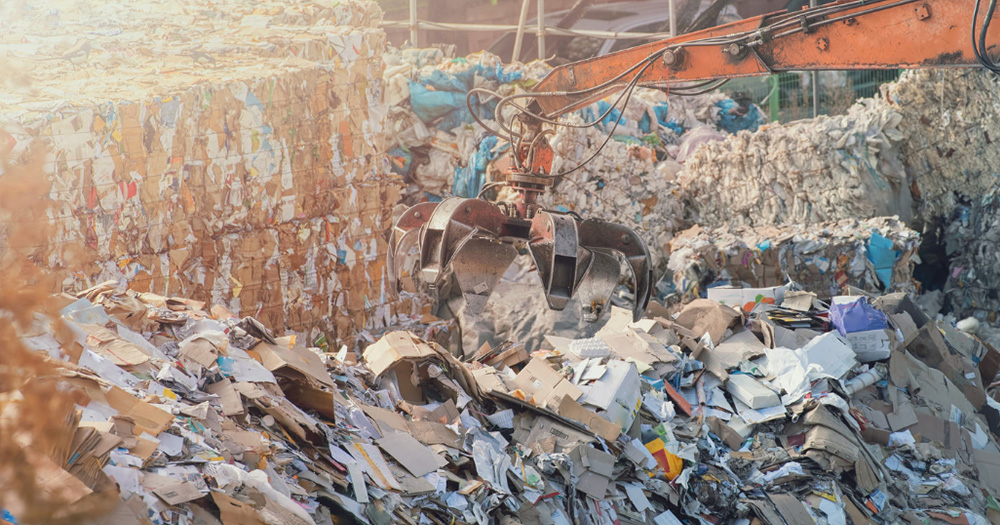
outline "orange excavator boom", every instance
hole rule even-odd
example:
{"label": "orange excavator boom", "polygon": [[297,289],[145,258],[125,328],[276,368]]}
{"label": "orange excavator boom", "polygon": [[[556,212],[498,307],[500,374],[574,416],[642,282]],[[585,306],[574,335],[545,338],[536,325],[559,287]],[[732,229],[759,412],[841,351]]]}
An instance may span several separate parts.
{"label": "orange excavator boom", "polygon": [[551,118],[585,106],[627,86],[641,70],[636,86],[665,88],[687,82],[765,75],[787,71],[957,67],[996,64],[996,57],[1000,56],[1000,12],[985,6],[980,10],[976,0],[854,0],[844,1],[799,11],[767,14],[696,32],[637,46],[614,53],[557,67],[533,88],[534,99],[544,115]]}

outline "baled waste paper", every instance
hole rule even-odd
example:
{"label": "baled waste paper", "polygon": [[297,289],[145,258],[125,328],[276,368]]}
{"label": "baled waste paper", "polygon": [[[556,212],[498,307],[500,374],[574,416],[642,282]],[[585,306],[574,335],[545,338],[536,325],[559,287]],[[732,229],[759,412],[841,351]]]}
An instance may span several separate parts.
{"label": "baled waste paper", "polygon": [[[1000,157],[995,138],[1000,132],[1000,82],[994,74],[973,70],[915,70],[903,72],[898,81],[883,85],[877,97],[861,99],[844,114],[766,126],[753,133],[741,133],[702,145],[687,158],[677,179],[689,222],[703,228],[756,229],[804,225],[822,227],[833,222],[892,215],[931,240],[922,250],[943,282],[934,285],[944,296],[928,299],[928,305],[939,302],[958,318],[972,316],[995,327],[1000,321],[997,316],[994,239],[996,181]],[[884,265],[869,257],[883,286],[894,286],[907,279],[887,283],[890,272],[887,253]],[[823,292],[822,286],[810,286],[810,291]],[[894,250],[902,249],[893,238]]]}
{"label": "baled waste paper", "polygon": [[721,226],[725,223],[757,226],[834,221],[838,219],[897,215],[908,223],[914,219],[948,218],[963,199],[978,197],[993,184],[1000,153],[993,143],[1000,121],[1000,87],[996,76],[980,70],[924,70],[905,71],[898,81],[883,85],[879,97],[861,99],[844,114],[766,126],[755,133],[739,133],[697,149],[686,162],[679,181],[697,216],[696,221],[704,227]]}
{"label": "baled waste paper", "polygon": [[[18,78],[0,94],[0,153],[15,160],[42,146],[51,155],[42,167],[54,207],[50,215],[51,233],[38,241],[46,265],[69,290],[113,279],[143,291],[210,300],[268,323],[351,344],[359,331],[396,315],[382,294],[379,280],[387,245],[382,235],[402,187],[386,169],[386,107],[381,83],[386,34],[380,29],[381,11],[375,2],[188,2],[111,2],[93,6],[50,0],[32,3],[4,2],[0,9],[4,27],[0,68]],[[61,58],[78,45],[84,51],[78,64]],[[15,216],[0,221],[28,228]]]}
{"label": "baled waste paper", "polygon": [[956,316],[971,316],[984,324],[1000,325],[1000,307],[1000,267],[996,264],[1000,255],[997,251],[1000,246],[1000,185],[994,184],[990,189],[975,198],[969,204],[957,206],[952,222],[946,227],[944,252],[949,256],[950,269],[944,289],[947,304]]}
{"label": "baled waste paper", "polygon": [[788,281],[796,282],[825,302],[846,284],[872,293],[880,290],[901,291],[915,291],[912,276],[920,235],[894,217],[876,217],[867,220],[849,219],[813,224],[755,227],[724,226],[710,229],[697,225],[676,235],[672,241],[668,267],[672,274],[673,291],[686,301],[705,293],[711,294],[716,286],[729,283],[750,288],[765,288],[778,287]]}

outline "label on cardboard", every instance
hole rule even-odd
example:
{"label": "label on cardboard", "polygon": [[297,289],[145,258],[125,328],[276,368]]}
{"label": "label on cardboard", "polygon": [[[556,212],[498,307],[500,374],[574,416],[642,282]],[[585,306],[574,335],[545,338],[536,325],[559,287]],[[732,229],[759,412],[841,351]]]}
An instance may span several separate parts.
{"label": "label on cardboard", "polygon": [[850,344],[856,355],[857,360],[863,363],[881,360],[889,357],[891,352],[890,342],[888,332],[883,329],[877,329],[858,332],[854,332],[848,333],[845,337]]}
{"label": "label on cardboard", "polygon": [[730,286],[720,286],[707,289],[707,298],[720,303],[735,307],[741,307],[746,311],[752,310],[755,305],[759,303],[772,304],[782,304],[786,290],[785,286],[781,286],[765,288],[738,288]]}

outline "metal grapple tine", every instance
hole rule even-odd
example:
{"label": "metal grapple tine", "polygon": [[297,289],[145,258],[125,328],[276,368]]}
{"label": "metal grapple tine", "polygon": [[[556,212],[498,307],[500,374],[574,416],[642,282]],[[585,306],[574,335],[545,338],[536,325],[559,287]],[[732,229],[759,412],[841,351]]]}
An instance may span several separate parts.
{"label": "metal grapple tine", "polygon": [[652,265],[648,249],[644,241],[632,230],[623,226],[598,219],[587,219],[578,225],[579,243],[583,246],[594,249],[605,249],[617,251],[625,257],[634,274],[634,286],[632,290],[635,297],[635,304],[633,308],[633,317],[636,321],[640,319],[644,313],[650,299],[653,282]]}
{"label": "metal grapple tine", "polygon": [[403,289],[403,278],[408,275],[412,277],[419,269],[419,249],[418,245],[420,232],[419,228],[407,231],[396,242],[396,248],[389,251],[394,254],[390,257],[389,277],[390,281],[390,287],[393,291],[393,298],[398,298],[398,291]]}
{"label": "metal grapple tine", "polygon": [[433,211],[437,207],[437,203],[425,202],[416,205],[406,210],[397,220],[390,233],[387,257],[387,271],[389,283],[389,292],[393,299],[398,298],[400,270],[405,269],[402,265],[404,259],[401,255],[409,253],[416,245],[419,234],[419,228],[427,222]]}
{"label": "metal grapple tine", "polygon": [[495,205],[483,200],[458,198],[448,198],[438,204],[420,235],[420,267],[423,280],[432,287],[437,287],[444,278],[446,268],[464,244],[476,236],[498,237],[500,229],[505,217]]}
{"label": "metal grapple tine", "polygon": [[509,244],[501,243],[488,239],[474,238],[467,241],[453,258],[452,265],[457,282],[462,290],[466,305],[466,311],[472,315],[479,315],[484,309],[488,299],[506,270],[514,260],[518,253],[516,248]]}
{"label": "metal grapple tine", "polygon": [[558,310],[563,310],[574,294],[577,286],[590,261],[580,261],[581,258],[588,258],[589,251],[579,249],[576,219],[569,216],[539,211],[532,220],[530,238],[528,247],[542,281],[546,298],[550,308]]}
{"label": "metal grapple tine", "polygon": [[590,264],[583,278],[579,283],[577,291],[579,295],[584,319],[588,322],[594,322],[601,318],[606,310],[611,296],[619,281],[621,265],[617,256],[597,250],[589,250],[591,257]]}

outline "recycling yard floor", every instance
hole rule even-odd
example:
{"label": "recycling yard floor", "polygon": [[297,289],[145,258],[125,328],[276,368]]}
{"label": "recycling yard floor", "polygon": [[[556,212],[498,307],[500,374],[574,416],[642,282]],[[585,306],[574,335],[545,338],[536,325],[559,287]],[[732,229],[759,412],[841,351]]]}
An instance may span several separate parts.
{"label": "recycling yard floor", "polygon": [[[382,14],[374,2],[114,1],[94,10],[65,0],[49,0],[44,8],[5,1],[0,69],[12,71],[0,100],[0,440],[0,523],[251,524],[884,524],[1000,524],[1000,270],[996,263],[999,214],[1000,81],[980,71],[909,71],[842,115],[770,124],[758,107],[717,92],[690,97],[638,89],[627,108],[586,129],[560,128],[550,137],[558,169],[575,165],[615,131],[601,155],[539,197],[545,207],[626,225],[647,242],[655,272],[654,299],[636,322],[625,293],[593,324],[582,320],[576,300],[564,312],[547,309],[538,274],[525,255],[509,267],[482,314],[471,315],[459,294],[439,293],[406,278],[397,297],[390,291],[387,232],[406,205],[472,196],[500,178],[511,148],[477,126],[465,104],[470,88],[520,93],[551,70],[545,63],[508,64],[485,52],[454,58],[435,48],[394,50],[378,25]],[[613,97],[563,117],[574,124],[596,122]],[[477,100],[471,110],[491,122],[496,101]]]}

